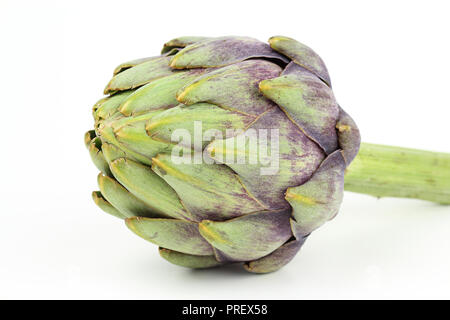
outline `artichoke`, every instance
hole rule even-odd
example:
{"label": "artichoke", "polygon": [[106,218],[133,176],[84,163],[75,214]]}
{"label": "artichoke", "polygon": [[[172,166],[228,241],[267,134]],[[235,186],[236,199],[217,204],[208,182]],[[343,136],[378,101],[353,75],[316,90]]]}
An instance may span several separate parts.
{"label": "artichoke", "polygon": [[[232,263],[242,263],[246,270],[256,273],[265,273],[277,270],[291,261],[311,233],[336,215],[342,202],[346,169],[358,153],[361,139],[356,124],[336,101],[327,69],[321,58],[310,48],[288,37],[276,36],[269,39],[269,44],[247,37],[222,37],[218,38],[182,37],[166,42],[159,56],[129,61],[118,66],[104,91],[105,97],[98,101],[93,107],[94,129],[86,133],[85,140],[93,162],[101,172],[98,177],[99,190],[93,193],[94,202],[107,213],[125,220],[127,227],[141,237],[159,246],[160,255],[171,263],[190,268],[207,268]],[[353,174],[353,186],[362,180],[360,162]],[[377,178],[369,177],[373,187]],[[376,195],[376,189],[364,191]],[[359,185],[353,189],[365,189]]]}

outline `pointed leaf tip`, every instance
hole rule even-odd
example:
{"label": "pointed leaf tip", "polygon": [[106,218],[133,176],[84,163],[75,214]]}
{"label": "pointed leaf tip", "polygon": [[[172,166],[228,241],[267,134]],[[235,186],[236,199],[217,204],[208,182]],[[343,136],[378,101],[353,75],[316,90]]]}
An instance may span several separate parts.
{"label": "pointed leaf tip", "polygon": [[290,217],[290,210],[282,211],[265,211],[250,214],[222,222],[208,221],[202,221],[199,225],[200,234],[215,248],[219,250],[232,259],[239,261],[246,261],[258,259],[269,254],[278,248],[292,236],[289,219]]}
{"label": "pointed leaf tip", "polygon": [[200,235],[197,223],[173,219],[160,219],[137,217],[134,217],[126,219],[126,224],[131,231],[146,240],[165,248],[188,254],[204,256],[212,256],[213,252],[212,248],[208,242]]}
{"label": "pointed leaf tip", "polygon": [[184,267],[195,269],[200,269],[216,267],[223,264],[216,260],[214,256],[204,256],[192,255],[183,253],[160,247],[159,252],[162,257],[173,264]]}
{"label": "pointed leaf tip", "polygon": [[271,48],[280,53],[290,58],[297,64],[303,67],[313,73],[317,76],[329,86],[331,87],[331,81],[329,76],[328,71],[323,61],[320,56],[307,46],[291,38],[283,36],[274,36],[269,39],[269,43]]}
{"label": "pointed leaf tip", "polygon": [[150,167],[128,159],[120,158],[112,162],[110,166],[113,173],[116,178],[123,185],[135,196],[146,204],[154,212],[162,216],[175,218],[193,220],[183,207],[175,191],[162,179],[152,171]]}
{"label": "pointed leaf tip", "polygon": [[312,73],[299,67],[300,68],[291,68],[289,73],[284,73],[279,77],[262,81],[259,85],[261,92],[280,107],[294,124],[309,137],[321,146],[328,155],[338,148],[336,130],[335,126],[339,115],[339,109],[332,90]]}
{"label": "pointed leaf tip", "polygon": [[114,216],[121,219],[125,219],[126,215],[123,214],[111,205],[102,195],[100,191],[95,191],[93,192],[92,193],[92,198],[97,206],[105,212]]}
{"label": "pointed leaf tip", "polygon": [[159,217],[147,205],[133,195],[121,185],[114,179],[110,177],[99,174],[98,179],[98,184],[102,195],[106,200],[126,217],[140,216],[147,217]]}
{"label": "pointed leaf tip", "polygon": [[114,76],[105,88],[104,93],[107,94],[114,92],[137,88],[148,83],[153,80],[172,74],[172,70],[169,66],[170,57],[163,56],[158,58],[144,62],[119,73]]}

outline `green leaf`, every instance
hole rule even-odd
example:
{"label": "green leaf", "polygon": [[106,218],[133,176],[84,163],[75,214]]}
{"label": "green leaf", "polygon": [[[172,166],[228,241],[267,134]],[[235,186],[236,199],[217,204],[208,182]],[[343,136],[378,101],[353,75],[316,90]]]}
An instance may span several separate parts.
{"label": "green leaf", "polygon": [[[145,119],[127,119],[121,118],[119,119],[110,119],[106,121],[100,123],[97,131],[103,142],[113,145],[128,156],[125,157],[133,159],[148,165],[151,165],[151,157],[148,157],[128,147],[127,142],[126,128],[122,131],[120,137],[122,141],[118,141],[119,134],[117,137],[115,131],[119,132],[122,125],[130,123],[141,120],[140,128],[138,122],[137,127],[138,134],[140,131],[144,133],[146,137],[144,138],[149,138],[145,132]],[[111,161],[110,157],[106,156],[108,162]],[[133,144],[134,149],[140,146],[138,143],[135,147]],[[115,154],[117,154],[117,150],[114,150]],[[137,137],[143,137],[142,134]],[[134,138],[135,134],[130,136]],[[119,121],[125,119],[121,122]]]}
{"label": "green leaf", "polygon": [[186,37],[181,37],[173,39],[165,43],[163,48],[161,52],[161,54],[163,54],[167,53],[176,48],[183,48],[194,43],[196,43],[202,41],[212,39],[207,37],[193,36],[184,36]]}
{"label": "green leaf", "polygon": [[332,90],[314,75],[307,71],[293,64],[284,71],[282,76],[273,79],[260,81],[259,87],[262,93],[281,107],[291,120],[307,135],[316,142],[329,154],[338,148],[336,130],[336,124],[339,113],[339,108],[335,100]]}
{"label": "green leaf", "polygon": [[275,59],[287,63],[287,59],[271,49],[267,44],[255,39],[244,37],[220,37],[207,40],[192,44],[186,47],[171,58],[170,66],[177,69],[209,67],[218,67],[232,64],[252,58],[264,58]]}
{"label": "green leaf", "polygon": [[176,92],[182,87],[204,73],[205,69],[194,70],[177,72],[173,74],[153,81],[138,89],[121,104],[120,108],[120,112],[126,116],[142,114],[148,111],[160,109],[167,109],[178,105],[179,103],[176,99]]}
{"label": "green leaf", "polygon": [[255,273],[266,273],[273,272],[278,270],[290,262],[295,256],[298,252],[302,246],[306,238],[302,238],[299,240],[292,240],[286,243],[276,250],[267,256],[244,264],[245,269],[250,272]]}
{"label": "green leaf", "polygon": [[338,121],[336,125],[337,132],[339,144],[339,146],[342,150],[343,155],[347,166],[351,163],[358,153],[361,141],[359,130],[356,124],[352,118],[340,107],[340,112]]}
{"label": "green leaf", "polygon": [[125,70],[136,66],[145,62],[146,62],[160,58],[160,56],[155,56],[151,57],[141,58],[125,62],[116,67],[114,71],[114,75],[115,75]]}
{"label": "green leaf", "polygon": [[166,57],[164,56],[139,64],[120,73],[114,76],[105,88],[104,93],[106,94],[117,91],[122,91],[136,88],[148,83],[153,80],[172,74],[172,70],[169,66],[170,57]]}
{"label": "green leaf", "polygon": [[293,224],[293,229],[297,238],[308,235],[327,221],[331,219],[337,214],[343,198],[344,178],[344,173],[346,165],[343,157],[341,151],[336,151],[327,157],[309,181],[297,187],[288,188],[286,194],[286,200],[292,205],[295,220]]}
{"label": "green leaf", "polygon": [[[208,145],[206,150],[210,156],[219,162],[224,163],[238,174],[243,184],[249,192],[269,209],[274,210],[282,208],[289,208],[289,204],[284,200],[284,193],[288,187],[299,185],[307,181],[319,166],[325,156],[322,150],[293,124],[279,108],[274,108],[262,115],[250,128],[246,133],[224,140],[217,139]],[[261,147],[267,144],[267,152]]]}
{"label": "green leaf", "polygon": [[155,214],[148,206],[129,192],[122,186],[118,182],[111,178],[100,174],[98,177],[98,183],[101,193],[105,199],[123,215],[127,217],[139,216],[150,217],[159,217],[159,215]]}
{"label": "green leaf", "polygon": [[96,137],[96,135],[95,130],[90,130],[86,132],[84,136],[84,142],[87,149],[89,149],[91,141]]}
{"label": "green leaf", "polygon": [[109,164],[113,161],[119,158],[132,158],[123,151],[114,145],[103,141],[102,144],[102,152],[105,159],[108,163]]}
{"label": "green leaf", "polygon": [[188,214],[183,207],[175,191],[162,179],[151,170],[151,168],[128,159],[122,158],[114,161],[110,164],[111,170],[117,180],[128,190],[135,196],[142,201],[147,204],[151,211],[157,213],[162,216],[170,217],[180,219],[190,219]]}
{"label": "green leaf", "polygon": [[216,267],[222,265],[221,263],[216,260],[214,256],[206,256],[192,255],[179,252],[171,250],[164,248],[159,248],[159,252],[161,256],[168,261],[176,265],[184,267],[196,269],[209,268]]}
{"label": "green leaf", "polygon": [[91,142],[89,148],[89,152],[92,160],[96,167],[103,173],[109,176],[111,176],[111,172],[109,168],[109,166],[103,155],[101,148],[102,147],[102,143],[100,138],[96,137]]}
{"label": "green leaf", "polygon": [[297,64],[313,73],[320,78],[331,87],[331,83],[329,75],[326,67],[323,61],[318,54],[315,53],[312,49],[305,45],[291,38],[282,36],[274,36],[269,39],[269,43],[272,48],[277,51],[290,58]]}
{"label": "green leaf", "polygon": [[184,253],[203,256],[209,256],[213,254],[212,248],[206,240],[199,233],[197,223],[173,219],[158,219],[136,217],[132,218],[126,219],[126,224],[130,230],[146,240],[165,248]]}
{"label": "green leaf", "polygon": [[275,64],[264,60],[251,60],[242,62],[210,72],[198,78],[180,90],[177,94],[177,100],[186,105],[190,105],[199,102],[209,102],[231,110],[235,110],[240,112],[257,116],[268,109],[275,106],[272,102],[261,95],[258,89],[258,84],[261,80],[273,78],[279,76],[281,72],[281,68]]}
{"label": "green leaf", "polygon": [[[192,138],[199,133],[204,139],[203,143],[197,146],[196,150],[200,151],[214,138],[225,138],[234,134],[235,130],[239,129],[243,130],[251,124],[256,118],[256,117],[224,109],[213,104],[205,103],[199,103],[189,106],[181,105],[157,114],[148,121],[146,128],[148,135],[159,141],[166,141],[171,144],[175,130],[186,130]],[[189,141],[180,141],[179,144],[187,148],[193,148],[194,142],[189,139]]]}
{"label": "green leaf", "polygon": [[264,211],[246,215],[226,221],[221,222],[206,220],[202,221],[199,225],[199,229],[201,234],[211,245],[237,261],[248,261],[258,259],[269,254],[278,248],[292,236],[289,219],[290,219],[290,210],[285,210],[281,211]]}
{"label": "green leaf", "polygon": [[92,193],[92,197],[97,206],[105,212],[114,216],[121,219],[125,219],[127,215],[124,215],[110,204],[102,195],[100,191],[95,191]]}
{"label": "green leaf", "polygon": [[188,163],[179,163],[172,161],[171,156],[164,154],[159,154],[157,157],[152,159],[153,164],[152,169],[161,177],[176,191],[184,205],[196,220],[194,221],[200,221],[204,219],[223,220],[264,209],[244,188],[235,174],[227,166],[216,164],[208,164],[204,162],[198,164],[190,162]]}
{"label": "green leaf", "polygon": [[[150,112],[136,117],[125,117],[110,123],[113,131],[115,140],[120,148],[133,155],[135,159],[146,164],[151,164],[151,158],[162,152],[170,152],[172,145],[164,141],[159,141],[148,135],[146,129],[146,122],[163,111],[163,110]],[[140,157],[135,156],[140,154]]]}
{"label": "green leaf", "polygon": [[106,97],[100,100],[95,104],[94,109],[94,117],[96,121],[109,118],[118,112],[119,107],[124,100],[133,93],[133,90],[128,90],[123,92],[119,92],[111,96]]}

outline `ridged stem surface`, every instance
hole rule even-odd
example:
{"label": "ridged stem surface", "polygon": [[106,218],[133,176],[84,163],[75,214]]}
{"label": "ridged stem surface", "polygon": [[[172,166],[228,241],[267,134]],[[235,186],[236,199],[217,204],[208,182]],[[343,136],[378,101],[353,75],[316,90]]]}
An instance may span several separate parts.
{"label": "ridged stem surface", "polygon": [[378,197],[390,197],[413,198],[431,201],[443,204],[450,204],[450,154],[411,149],[366,143],[362,143],[358,155],[347,169],[345,176],[345,190],[360,193],[372,195]]}

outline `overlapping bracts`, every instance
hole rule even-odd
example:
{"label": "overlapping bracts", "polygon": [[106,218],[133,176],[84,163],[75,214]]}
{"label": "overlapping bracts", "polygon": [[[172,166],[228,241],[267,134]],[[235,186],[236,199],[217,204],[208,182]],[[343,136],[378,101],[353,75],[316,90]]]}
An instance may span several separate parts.
{"label": "overlapping bracts", "polygon": [[[192,268],[206,268],[231,263],[242,263],[248,271],[259,273],[275,271],[289,262],[299,250],[310,233],[337,214],[343,195],[344,171],[357,153],[360,141],[359,132],[354,122],[336,103],[327,69],[321,59],[312,49],[290,38],[277,36],[269,39],[269,44],[247,37],[222,37],[218,38],[188,37],[177,38],[166,43],[160,56],[138,59],[119,65],[104,91],[107,96],[96,103],[93,109],[96,129],[86,133],[85,140],[94,163],[101,172],[98,178],[99,190],[93,193],[94,202],[104,211],[125,220],[128,227],[139,236],[159,246],[161,256],[175,264]],[[236,141],[251,129],[277,129],[279,133],[279,167],[276,175],[260,175],[262,164],[229,162],[227,155],[247,154]],[[203,133],[213,128],[222,136],[196,146],[184,145],[188,153],[204,152],[214,163],[184,163],[174,162],[170,154],[176,144],[170,138],[176,129],[185,129],[194,136],[194,121],[201,121]]]}

